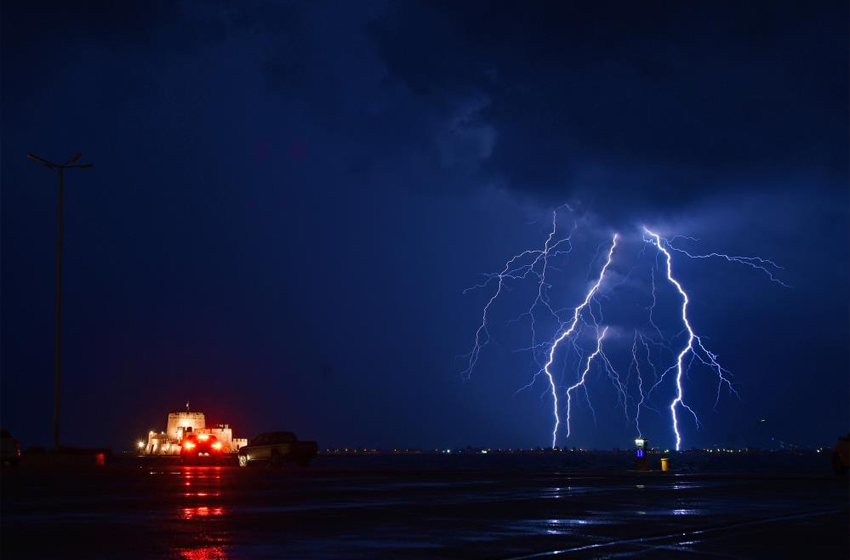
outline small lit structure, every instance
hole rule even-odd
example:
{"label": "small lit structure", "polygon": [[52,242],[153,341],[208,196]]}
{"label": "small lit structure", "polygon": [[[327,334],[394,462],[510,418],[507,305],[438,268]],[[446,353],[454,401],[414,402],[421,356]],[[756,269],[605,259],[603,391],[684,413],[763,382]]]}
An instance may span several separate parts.
{"label": "small lit structure", "polygon": [[181,450],[181,442],[187,434],[205,435],[214,435],[220,444],[224,453],[235,453],[243,446],[247,445],[247,438],[234,438],[231,429],[228,424],[218,424],[213,427],[206,427],[204,412],[188,411],[170,412],[168,416],[166,430],[158,433],[154,431],[149,431],[147,444],[140,442],[139,449],[141,454],[148,455],[179,455]]}
{"label": "small lit structure", "polygon": [[642,471],[649,471],[648,458],[646,454],[649,450],[649,440],[645,438],[641,437],[635,440],[636,455],[635,464],[635,470]]}

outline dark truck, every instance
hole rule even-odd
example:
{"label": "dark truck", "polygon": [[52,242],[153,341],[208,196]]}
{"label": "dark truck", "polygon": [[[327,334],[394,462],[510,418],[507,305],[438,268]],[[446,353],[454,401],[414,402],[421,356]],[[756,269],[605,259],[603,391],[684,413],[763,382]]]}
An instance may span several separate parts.
{"label": "dark truck", "polygon": [[303,467],[307,466],[313,457],[317,454],[318,448],[317,441],[298,441],[294,433],[290,432],[270,432],[261,434],[250,441],[249,445],[241,447],[237,454],[239,467],[247,467],[250,463],[261,462],[266,462],[274,466],[281,466],[287,463],[295,463]]}

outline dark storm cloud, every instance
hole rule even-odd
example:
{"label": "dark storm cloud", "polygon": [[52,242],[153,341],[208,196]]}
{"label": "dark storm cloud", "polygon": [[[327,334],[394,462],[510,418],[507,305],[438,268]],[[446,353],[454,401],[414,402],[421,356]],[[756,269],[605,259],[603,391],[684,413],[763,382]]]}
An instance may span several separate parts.
{"label": "dark storm cloud", "polygon": [[6,61],[24,63],[34,71],[43,74],[74,59],[78,59],[86,54],[86,49],[107,49],[130,56],[139,50],[170,49],[184,50],[213,41],[220,41],[225,35],[224,21],[213,11],[187,11],[182,3],[165,0],[146,2],[111,2],[107,0],[94,0],[79,2],[16,2],[3,5],[2,38]]}
{"label": "dark storm cloud", "polygon": [[446,98],[484,99],[473,124],[492,127],[496,139],[485,169],[516,192],[560,200],[578,198],[613,209],[612,197],[651,207],[678,207],[706,194],[756,183],[787,187],[786,173],[826,175],[825,183],[843,183],[847,173],[848,63],[846,3],[624,3],[620,2],[576,3],[404,2],[393,4],[370,28],[390,74],[431,105],[434,111],[448,113]]}
{"label": "dark storm cloud", "polygon": [[[88,84],[90,98],[99,99],[103,107],[118,102],[134,103],[143,111],[151,100],[169,94],[160,77],[176,57],[195,56],[203,47],[223,42],[227,32],[225,21],[215,11],[189,11],[184,4],[165,0],[149,2],[112,2],[99,0],[76,2],[26,2],[4,3],[0,20],[2,47],[0,55],[4,75],[3,98],[26,112],[36,111],[39,100],[54,97],[67,83]],[[71,115],[78,110],[65,99],[64,113]],[[100,73],[87,74],[84,69],[99,65]]]}
{"label": "dark storm cloud", "polygon": [[258,2],[241,2],[228,5],[226,17],[237,28],[253,37],[261,52],[263,70],[269,81],[269,85],[280,92],[290,96],[303,91],[308,82],[314,57],[310,42],[311,35],[314,31],[306,12],[305,5],[294,2]]}

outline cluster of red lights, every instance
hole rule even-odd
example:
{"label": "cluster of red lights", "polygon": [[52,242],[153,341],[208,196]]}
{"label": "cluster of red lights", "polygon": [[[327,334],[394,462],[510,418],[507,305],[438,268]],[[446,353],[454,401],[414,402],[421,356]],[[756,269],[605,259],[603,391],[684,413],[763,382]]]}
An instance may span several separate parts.
{"label": "cluster of red lights", "polygon": [[[182,447],[185,449],[190,450],[195,448],[197,444],[190,439],[182,441]],[[223,448],[221,441],[214,441],[211,445],[212,448],[219,451]],[[201,434],[197,436],[198,441],[203,441],[205,442],[209,440],[211,436],[208,434]]]}

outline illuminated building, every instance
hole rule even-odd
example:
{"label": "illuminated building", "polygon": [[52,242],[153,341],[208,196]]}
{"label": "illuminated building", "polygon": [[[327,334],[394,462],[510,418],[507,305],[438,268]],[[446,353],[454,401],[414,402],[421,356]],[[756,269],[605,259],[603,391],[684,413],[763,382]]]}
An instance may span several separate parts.
{"label": "illuminated building", "polygon": [[243,446],[247,445],[247,438],[233,438],[232,431],[228,424],[218,424],[213,427],[206,427],[204,412],[187,411],[171,412],[168,415],[166,430],[161,432],[149,431],[147,443],[139,452],[148,455],[175,455],[180,453],[180,444],[186,434],[190,433],[197,434],[212,434],[222,443],[224,453],[235,453]]}

